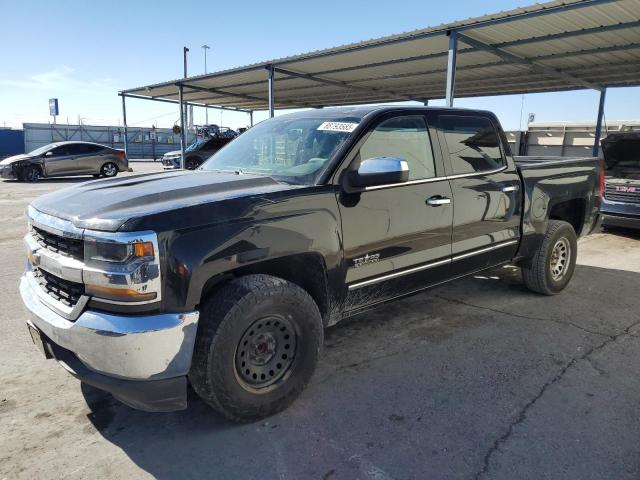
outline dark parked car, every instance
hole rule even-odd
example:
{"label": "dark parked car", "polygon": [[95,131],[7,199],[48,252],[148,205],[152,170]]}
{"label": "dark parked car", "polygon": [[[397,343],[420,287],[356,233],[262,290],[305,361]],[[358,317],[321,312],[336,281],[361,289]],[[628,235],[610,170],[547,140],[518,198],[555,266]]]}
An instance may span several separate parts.
{"label": "dark parked car", "polygon": [[3,179],[16,179],[30,182],[34,182],[43,177],[86,175],[113,177],[120,171],[128,171],[128,160],[124,151],[95,143],[67,141],[52,143],[25,154],[9,157],[0,162],[0,174]]}
{"label": "dark parked car", "polygon": [[188,381],[207,403],[230,418],[244,421],[273,414],[291,403],[311,379],[321,350],[324,328],[372,307],[505,262],[520,265],[526,287],[545,296],[561,293],[574,274],[579,237],[598,227],[602,166],[596,158],[563,159],[513,158],[495,115],[483,111],[437,108],[364,107],[305,111],[266,120],[241,135],[195,171],[162,172],[78,185],[37,198],[27,210],[32,228],[25,238],[29,263],[19,285],[33,340],[46,356],[58,359],[76,378],[109,392],[135,408],[158,412],[186,408]]}
{"label": "dark parked car", "polygon": [[607,168],[604,188],[605,192],[602,206],[603,222],[604,226],[616,226],[636,228],[640,228],[640,132],[620,132],[609,134],[602,142],[602,149]]}
{"label": "dark parked car", "polygon": [[[200,130],[204,136],[199,138],[185,149],[185,168],[189,170],[193,170],[199,167],[202,163],[232,140],[238,135],[234,130],[224,127],[217,127],[215,124]],[[180,169],[181,150],[176,150],[165,153],[162,160],[164,170]]]}

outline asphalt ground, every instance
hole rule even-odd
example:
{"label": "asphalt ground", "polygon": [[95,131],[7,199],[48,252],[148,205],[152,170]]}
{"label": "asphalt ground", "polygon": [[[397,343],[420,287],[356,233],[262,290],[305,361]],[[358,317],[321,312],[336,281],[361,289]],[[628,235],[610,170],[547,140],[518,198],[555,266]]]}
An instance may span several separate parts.
{"label": "asphalt ground", "polygon": [[[556,297],[542,297],[524,289],[517,268],[503,267],[443,286],[358,316],[329,329],[317,373],[300,399],[285,412],[255,424],[237,425],[222,419],[191,393],[188,410],[167,414],[150,414],[132,410],[101,391],[80,384],[53,361],[45,360],[31,343],[16,286],[25,261],[21,239],[26,230],[25,207],[36,196],[86,179],[44,180],[34,185],[7,181],[0,183],[1,245],[3,254],[0,289],[4,303],[0,316],[0,479],[130,479],[145,478],[376,479],[638,479],[640,470],[640,231],[614,230],[596,234],[580,241],[579,265],[568,289]],[[133,162],[134,172],[160,170],[160,164]]]}

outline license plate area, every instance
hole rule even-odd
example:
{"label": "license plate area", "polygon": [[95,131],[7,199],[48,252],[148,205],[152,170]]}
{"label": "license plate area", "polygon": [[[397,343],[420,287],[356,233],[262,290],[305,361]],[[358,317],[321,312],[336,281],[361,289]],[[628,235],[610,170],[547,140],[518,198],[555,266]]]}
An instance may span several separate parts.
{"label": "license plate area", "polygon": [[27,323],[28,330],[31,338],[34,344],[38,349],[44,355],[47,360],[53,357],[46,346],[41,333],[38,329],[31,325]]}

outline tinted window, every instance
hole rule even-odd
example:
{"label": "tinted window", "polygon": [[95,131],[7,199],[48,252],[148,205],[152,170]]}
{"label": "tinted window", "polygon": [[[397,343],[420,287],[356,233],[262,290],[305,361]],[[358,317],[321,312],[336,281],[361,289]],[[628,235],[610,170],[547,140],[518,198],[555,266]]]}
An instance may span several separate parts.
{"label": "tinted window", "polygon": [[68,155],[74,155],[85,154],[87,151],[87,145],[79,144],[71,144],[66,146],[66,151]]}
{"label": "tinted window", "polygon": [[394,157],[402,159],[409,163],[409,180],[421,179],[435,177],[435,167],[432,149],[426,123],[422,116],[407,116],[388,119],[379,124],[362,145],[359,152],[361,161],[377,157]]}
{"label": "tinted window", "polygon": [[103,147],[102,147],[98,145],[86,145],[86,153],[92,154],[97,153],[103,150]]}
{"label": "tinted window", "polygon": [[439,117],[444,134],[454,175],[494,170],[506,165],[501,152],[499,139],[491,121],[485,117],[444,115]]}
{"label": "tinted window", "polygon": [[51,150],[52,156],[56,157],[61,156],[67,155],[68,147],[67,145],[62,145],[64,146],[57,147]]}

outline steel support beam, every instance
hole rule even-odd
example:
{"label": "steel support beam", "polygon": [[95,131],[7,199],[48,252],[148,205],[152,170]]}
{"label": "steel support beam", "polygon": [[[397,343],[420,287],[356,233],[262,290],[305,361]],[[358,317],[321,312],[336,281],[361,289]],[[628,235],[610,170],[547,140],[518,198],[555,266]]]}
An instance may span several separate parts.
{"label": "steel support beam", "polygon": [[[186,102],[182,102],[186,105],[191,106],[211,108],[215,109],[238,112],[248,113],[250,111],[247,109],[243,109],[235,107],[228,107],[217,105],[210,105],[202,103]],[[178,100],[173,100],[165,98],[157,97],[150,97],[132,94],[126,94],[120,93],[117,95],[138,99],[154,101],[176,104],[179,104]],[[172,94],[166,96],[174,96]]]}
{"label": "steel support beam", "polygon": [[395,96],[402,99],[420,101],[416,99],[398,92],[380,89],[372,87],[368,87],[356,85],[347,82],[320,77],[315,74],[303,73],[281,68],[275,66],[274,71],[291,77],[300,78],[316,82],[348,89],[365,91],[371,93],[382,93]]}
{"label": "steel support beam", "polygon": [[185,129],[185,120],[183,98],[183,90],[184,88],[182,84],[178,85],[179,93],[180,120],[180,130],[181,128],[180,137],[181,151],[180,168],[183,169],[185,168],[185,150],[186,146]]}
{"label": "steel support beam", "polygon": [[448,33],[449,38],[447,70],[446,87],[446,107],[453,107],[455,92],[455,82],[457,58],[458,36],[457,31],[453,30]]}
{"label": "steel support beam", "polygon": [[268,75],[268,104],[269,118],[274,118],[275,108],[274,85],[274,76],[275,70],[272,64],[267,67]]}
{"label": "steel support beam", "polygon": [[124,137],[124,141],[123,139],[125,155],[128,159],[128,129],[127,125],[126,108],[126,104],[125,95],[122,95],[122,111],[123,115]]}
{"label": "steel support beam", "polygon": [[516,63],[529,66],[534,71],[559,78],[573,85],[577,84],[590,89],[601,90],[602,86],[594,84],[583,79],[572,75],[552,67],[538,63],[534,60],[519,56],[486,43],[470,37],[465,34],[459,34],[459,39],[466,44],[479,50],[487,51],[497,56],[502,59],[512,63]]}
{"label": "steel support beam", "polygon": [[241,98],[248,100],[264,102],[264,98],[262,98],[250,95],[238,93],[233,93],[215,88],[209,88],[192,85],[182,82],[176,84],[178,85],[182,85],[187,88],[196,91],[198,91],[214,93],[226,96],[230,96],[234,97]]}
{"label": "steel support beam", "polygon": [[253,127],[253,111],[251,111],[253,110],[249,111],[249,116],[250,126]]}
{"label": "steel support beam", "polygon": [[606,88],[604,88],[600,91],[599,104],[597,118],[595,133],[594,143],[592,151],[592,157],[598,157],[599,155],[600,141],[602,128],[602,124],[604,115],[604,110],[606,95]]}

